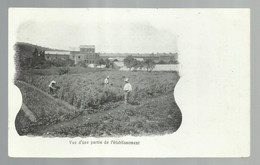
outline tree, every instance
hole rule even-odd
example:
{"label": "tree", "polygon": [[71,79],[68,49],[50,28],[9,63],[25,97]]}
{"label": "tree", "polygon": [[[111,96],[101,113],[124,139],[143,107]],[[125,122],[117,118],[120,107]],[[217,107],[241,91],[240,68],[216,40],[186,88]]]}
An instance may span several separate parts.
{"label": "tree", "polygon": [[106,63],[103,58],[101,58],[97,60],[96,63],[97,65],[102,66],[100,65],[105,65]]}
{"label": "tree", "polygon": [[144,65],[144,61],[139,61],[135,59],[133,63],[134,70],[140,69],[141,71],[143,69],[145,64]]}
{"label": "tree", "polygon": [[30,66],[34,67],[35,66],[37,65],[38,54],[38,50],[39,49],[35,48],[33,53],[32,54],[31,62]]}
{"label": "tree", "polygon": [[106,68],[110,68],[111,64],[110,60],[107,58],[106,57],[105,62]]}
{"label": "tree", "polygon": [[161,60],[156,64],[166,64],[166,62],[162,60]]}
{"label": "tree", "polygon": [[178,64],[178,61],[174,60],[176,61],[171,60],[167,63],[170,64]]}
{"label": "tree", "polygon": [[147,71],[151,72],[154,68],[155,66],[155,64],[154,60],[153,60],[149,58],[150,59],[145,59],[144,63],[145,65],[145,69],[146,67]]}
{"label": "tree", "polygon": [[38,50],[39,49],[35,48],[33,54],[32,53],[33,57],[38,56]]}
{"label": "tree", "polygon": [[139,61],[139,69],[142,70],[143,69],[145,64],[144,65],[144,61]]}
{"label": "tree", "polygon": [[135,69],[133,70],[137,70],[139,67],[140,62],[138,60],[134,59],[133,63],[132,61],[132,67]]}
{"label": "tree", "polygon": [[130,70],[132,69],[133,66],[134,68],[135,60],[133,57],[134,56],[129,55],[131,56],[127,56],[123,61],[125,66]]}

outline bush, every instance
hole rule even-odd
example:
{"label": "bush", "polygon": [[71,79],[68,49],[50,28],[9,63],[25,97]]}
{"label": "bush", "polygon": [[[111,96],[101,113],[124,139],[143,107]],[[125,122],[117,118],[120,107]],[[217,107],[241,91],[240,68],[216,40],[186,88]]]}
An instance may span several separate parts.
{"label": "bush", "polygon": [[60,75],[67,74],[69,72],[69,68],[67,67],[63,67],[64,68],[60,68],[58,71],[59,76]]}
{"label": "bush", "polygon": [[75,65],[78,66],[83,67],[87,67],[87,65],[85,61],[80,61]]}

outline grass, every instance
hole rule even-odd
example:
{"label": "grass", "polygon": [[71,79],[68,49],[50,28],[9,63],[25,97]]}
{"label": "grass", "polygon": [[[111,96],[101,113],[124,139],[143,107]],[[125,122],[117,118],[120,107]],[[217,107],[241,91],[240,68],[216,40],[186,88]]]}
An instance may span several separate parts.
{"label": "grass", "polygon": [[16,127],[20,135],[29,134],[37,134],[38,131],[45,128],[47,126],[62,121],[69,120],[79,115],[81,112],[77,109],[67,103],[62,101],[58,99],[56,99],[49,95],[26,83],[21,82],[17,81],[15,84],[18,86],[21,91],[23,100],[23,103],[27,105],[28,108],[36,118],[36,122],[34,122],[30,121],[28,117],[25,114],[22,109],[21,109],[16,118]]}
{"label": "grass", "polygon": [[[70,121],[61,122],[57,124],[52,126],[45,130],[40,133],[45,136],[65,137],[88,136],[97,137],[116,136],[133,135],[131,136],[150,135],[158,135],[175,132],[179,127],[181,123],[181,113],[175,103],[172,95],[166,95],[153,99],[149,99],[143,102],[138,106],[129,105],[125,108],[123,104],[112,110],[101,113],[91,115],[84,113],[80,116]],[[169,104],[164,104],[167,102]]]}
{"label": "grass", "polygon": [[[41,74],[33,70],[20,74],[16,83],[23,95],[23,102],[29,108],[36,118],[36,122],[31,122],[22,110],[18,113],[16,121],[17,130],[20,135],[33,135],[66,137],[87,136],[101,137],[104,136],[118,136],[131,135],[135,136],[144,135],[158,135],[175,132],[179,128],[182,118],[180,110],[175,102],[173,94],[174,88],[179,78],[178,74],[174,72],[135,72],[108,70],[96,70],[93,72],[88,68],[82,74],[82,70],[68,73],[63,75],[45,73],[42,69]],[[125,77],[129,78],[133,88],[130,99],[131,104],[129,104],[125,107],[123,103],[123,81]],[[61,87],[58,93],[58,98],[54,98],[48,94],[48,85],[51,80],[57,81],[57,85]],[[109,74],[111,86],[104,89],[103,80]],[[20,80],[25,81],[26,83],[19,81]]]}
{"label": "grass", "polygon": [[[54,80],[58,83],[56,84],[61,87],[58,92],[58,98],[67,102],[77,108],[84,110],[90,107],[95,108],[100,108],[100,105],[106,104],[110,102],[115,102],[122,101],[124,97],[123,94],[124,78],[128,77],[133,87],[132,95],[130,99],[134,101],[139,101],[146,98],[150,98],[158,96],[165,94],[172,93],[177,82],[179,78],[178,74],[173,72],[154,72],[150,73],[146,72],[139,72],[117,71],[105,71],[104,70],[100,71],[83,73],[72,74],[56,75],[40,75],[36,74],[24,75],[21,80],[33,85],[42,90],[48,93],[48,86],[51,81]],[[111,86],[105,89],[103,83],[104,79],[108,74],[110,76],[110,80]]]}

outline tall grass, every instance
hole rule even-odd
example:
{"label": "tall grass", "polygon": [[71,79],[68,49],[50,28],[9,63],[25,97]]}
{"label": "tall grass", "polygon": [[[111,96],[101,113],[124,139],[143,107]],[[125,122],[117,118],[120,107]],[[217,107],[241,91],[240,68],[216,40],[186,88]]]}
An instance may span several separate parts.
{"label": "tall grass", "polygon": [[28,134],[33,133],[31,134],[35,134],[49,125],[51,125],[57,123],[61,121],[71,120],[71,119],[76,117],[82,113],[77,109],[72,106],[71,106],[65,102],[56,99],[45,93],[40,91],[36,88],[25,83],[19,82],[19,81],[15,83],[18,86],[22,93],[23,103],[27,105],[28,108],[32,113],[35,116],[36,120],[35,122],[29,121],[25,114],[21,109],[19,113],[18,114],[16,120],[16,127],[20,135]]}
{"label": "tall grass", "polygon": [[[124,96],[123,95],[124,78],[128,77],[133,88],[130,98],[133,101],[139,101],[146,98],[150,98],[170,93],[172,93],[177,82],[179,78],[178,73],[168,72],[153,72],[151,73],[143,72],[112,71],[101,71],[97,72],[91,72],[76,74],[52,75],[45,75],[33,74],[23,75],[22,80],[37,87],[38,88],[48,93],[48,86],[51,81],[55,80],[60,88],[57,93],[57,97],[80,109],[86,109],[90,107],[94,108],[98,108],[102,105],[112,102],[117,102],[123,100]],[[103,83],[104,79],[108,74],[110,77],[110,86],[104,87]]]}

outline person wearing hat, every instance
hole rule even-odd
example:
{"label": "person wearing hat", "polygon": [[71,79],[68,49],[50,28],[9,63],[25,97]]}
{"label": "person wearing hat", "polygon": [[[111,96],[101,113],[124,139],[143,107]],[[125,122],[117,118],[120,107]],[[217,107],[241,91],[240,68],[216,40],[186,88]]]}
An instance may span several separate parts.
{"label": "person wearing hat", "polygon": [[105,87],[109,85],[109,76],[107,76],[104,81],[104,83]]}
{"label": "person wearing hat", "polygon": [[49,85],[50,94],[52,94],[53,96],[55,89],[56,91],[56,81],[51,81]]}
{"label": "person wearing hat", "polygon": [[129,79],[127,78],[125,78],[125,84],[123,89],[124,91],[124,96],[125,102],[123,103],[127,104],[129,100],[129,96],[131,91],[132,91],[132,87],[130,83],[129,84]]}

